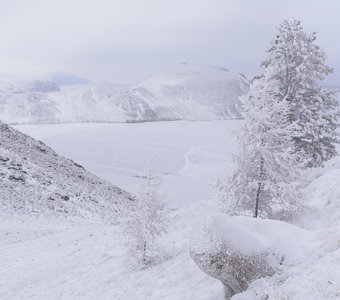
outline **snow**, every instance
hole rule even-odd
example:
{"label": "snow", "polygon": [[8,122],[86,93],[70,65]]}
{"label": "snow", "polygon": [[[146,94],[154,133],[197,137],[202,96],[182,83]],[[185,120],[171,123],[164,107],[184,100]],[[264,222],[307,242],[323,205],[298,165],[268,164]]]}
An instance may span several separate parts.
{"label": "snow", "polygon": [[177,121],[175,122],[141,123],[131,124],[70,124],[48,125],[26,125],[14,126],[18,129],[44,142],[60,154],[70,158],[77,162],[93,173],[130,192],[137,193],[142,181],[142,176],[150,158],[152,158],[155,175],[160,175],[162,181],[160,193],[165,195],[169,207],[176,208],[192,203],[215,197],[217,191],[210,186],[217,180],[232,171],[232,155],[236,152],[235,134],[242,121],[225,121],[195,122]]}
{"label": "snow", "polygon": [[0,180],[1,194],[0,201],[1,213],[9,215],[25,215],[48,216],[52,218],[83,218],[90,222],[109,223],[116,223],[120,218],[121,212],[131,204],[133,197],[124,191],[86,171],[83,167],[73,161],[57,155],[54,151],[42,143],[0,122]]}
{"label": "snow", "polygon": [[[0,299],[85,299],[146,300],[173,299],[224,300],[223,286],[219,281],[204,274],[195,264],[188,254],[192,238],[209,216],[213,216],[214,227],[223,238],[230,240],[242,251],[252,251],[267,247],[278,249],[287,256],[287,262],[275,276],[254,281],[247,291],[234,296],[233,300],[287,299],[300,300],[340,299],[339,266],[340,250],[340,215],[338,210],[340,189],[338,182],[340,163],[339,157],[330,161],[324,169],[318,169],[306,179],[308,183],[303,196],[309,205],[293,226],[281,222],[216,215],[216,206],[213,202],[217,192],[211,188],[211,182],[233,173],[232,155],[238,151],[234,136],[243,121],[226,121],[194,122],[177,121],[171,122],[127,124],[70,124],[48,125],[21,125],[15,127],[41,140],[61,154],[84,166],[90,171],[131,192],[137,191],[141,183],[143,171],[151,154],[157,163],[156,169],[162,180],[162,192],[166,194],[169,209],[167,217],[169,232],[161,238],[161,243],[166,246],[167,253],[161,263],[136,273],[127,267],[128,237],[123,226],[93,223],[82,219],[70,220],[24,215],[14,217],[0,213]],[[249,243],[243,238],[245,234],[261,245],[259,249],[249,249]]]}
{"label": "snow", "polygon": [[[205,300],[223,299],[223,286],[217,281],[203,274],[191,259],[181,239],[175,248],[183,247],[172,254],[170,258],[159,264],[139,272],[132,271],[126,266],[128,249],[127,238],[121,227],[113,226],[60,221],[41,218],[37,219],[28,217],[12,218],[1,216],[0,229],[1,245],[0,276],[0,299],[109,299],[122,300],[129,299],[136,300],[179,299],[188,300],[192,299]],[[175,229],[181,226],[177,216],[172,216],[171,224]],[[167,243],[171,243],[168,236]],[[176,239],[181,238],[176,234]]]}
{"label": "snow", "polygon": [[296,262],[304,258],[308,246],[314,237],[313,233],[296,226],[280,221],[267,219],[256,219],[248,217],[238,216],[230,217],[223,214],[213,215],[213,222],[214,230],[222,239],[229,246],[238,253],[245,255],[254,255],[263,253],[269,250],[284,257],[285,263],[289,263]]}
{"label": "snow", "polygon": [[[304,190],[303,196],[306,200],[307,206],[301,216],[296,222],[298,226],[306,229],[315,237],[305,244],[304,258],[300,260],[296,263],[283,268],[280,273],[270,278],[266,278],[255,281],[247,291],[231,298],[237,300],[260,299],[266,295],[267,299],[271,300],[282,299],[294,299],[311,300],[326,299],[333,300],[340,299],[340,271],[339,267],[340,255],[340,227],[339,200],[340,187],[338,183],[340,164],[339,155],[326,164],[326,168],[313,170],[308,179],[310,182]],[[298,241],[304,240],[304,237],[298,237]],[[295,249],[295,245],[289,249]],[[280,245],[284,250],[284,245]],[[294,233],[293,239],[296,238]]]}
{"label": "snow", "polygon": [[305,196],[308,202],[310,211],[309,210],[309,214],[314,216],[309,219],[308,226],[316,228],[318,223],[320,227],[321,226],[333,226],[340,221],[340,216],[335,213],[340,210],[340,191],[339,186],[340,168],[335,167],[340,164],[340,157],[336,157],[326,168],[327,171],[320,174],[311,182],[306,189]]}
{"label": "snow", "polygon": [[248,88],[248,81],[243,75],[234,73],[224,68],[208,66],[197,65],[182,63],[150,77],[135,87],[136,92],[144,97],[151,108],[162,119],[206,120],[219,119],[229,119],[240,118],[240,105],[238,97],[246,92]]}
{"label": "snow", "polygon": [[[220,122],[174,122],[127,124],[84,124],[17,126],[21,130],[28,132],[56,148],[59,154],[71,154],[78,163],[92,160],[96,171],[102,170],[113,181],[119,180],[127,186],[139,188],[142,179],[134,176],[140,176],[143,172],[150,153],[159,153],[156,157],[160,163],[156,168],[161,174],[166,189],[174,190],[174,194],[167,197],[170,206],[183,208],[168,212],[167,220],[172,230],[160,239],[166,247],[166,254],[162,263],[136,273],[127,267],[128,237],[124,227],[119,225],[107,225],[89,222],[83,219],[75,219],[69,220],[25,215],[13,217],[2,214],[0,220],[1,251],[2,258],[0,262],[0,299],[124,299],[146,300],[171,299],[188,299],[208,300],[223,299],[223,287],[220,282],[204,274],[191,259],[188,251],[194,225],[211,211],[211,205],[199,202],[210,193],[210,182],[220,176],[235,148],[231,146],[225,153],[225,147],[232,143],[231,132],[238,127],[238,123]],[[178,191],[169,187],[182,181]],[[191,180],[200,191],[195,191],[190,184]],[[197,169],[204,174],[202,178],[197,177]],[[119,166],[118,170],[114,168],[115,164]]]}

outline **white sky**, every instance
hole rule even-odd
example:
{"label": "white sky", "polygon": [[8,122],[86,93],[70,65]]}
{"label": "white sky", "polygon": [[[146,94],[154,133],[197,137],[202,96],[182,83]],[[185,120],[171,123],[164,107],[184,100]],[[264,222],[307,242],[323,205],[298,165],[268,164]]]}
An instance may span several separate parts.
{"label": "white sky", "polygon": [[267,56],[265,52],[275,32],[275,28],[283,19],[298,18],[306,30],[318,32],[318,44],[328,53],[328,63],[336,70],[326,83],[340,85],[340,0],[334,0],[0,0],[0,71],[60,70],[79,74],[94,80],[107,80],[121,82],[132,82],[141,80],[152,74],[172,65],[183,62],[223,66],[233,71],[242,72],[248,75],[259,71],[259,63]]}

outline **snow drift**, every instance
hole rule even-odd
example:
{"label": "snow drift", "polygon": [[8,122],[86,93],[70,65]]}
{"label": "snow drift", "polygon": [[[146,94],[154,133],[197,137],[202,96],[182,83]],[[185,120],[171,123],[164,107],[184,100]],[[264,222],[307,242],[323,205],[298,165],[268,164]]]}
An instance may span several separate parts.
{"label": "snow drift", "polygon": [[208,235],[203,236],[199,242],[194,244],[191,251],[192,257],[198,266],[206,273],[211,276],[220,280],[225,286],[225,298],[230,300],[233,295],[246,290],[251,282],[257,279],[274,275],[282,266],[295,264],[304,259],[308,243],[313,239],[313,234],[308,231],[284,222],[280,221],[265,219],[260,219],[238,216],[231,217],[221,214],[217,214],[212,217],[212,221],[210,227],[206,232]]}

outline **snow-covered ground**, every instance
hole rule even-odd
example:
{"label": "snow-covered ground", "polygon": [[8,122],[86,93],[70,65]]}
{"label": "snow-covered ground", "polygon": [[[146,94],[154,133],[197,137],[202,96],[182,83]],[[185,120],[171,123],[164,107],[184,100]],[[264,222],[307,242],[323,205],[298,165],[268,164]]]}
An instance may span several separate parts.
{"label": "snow-covered ground", "polygon": [[170,208],[177,208],[192,203],[215,197],[216,190],[212,188],[212,184],[219,178],[226,177],[232,170],[232,155],[236,150],[236,133],[242,121],[221,121],[199,122],[177,121],[171,122],[136,123],[128,124],[70,124],[48,125],[23,125],[14,127],[44,142],[58,153],[79,163],[93,173],[132,193],[137,192],[141,182],[141,177],[150,160],[155,174],[161,176],[162,180],[161,190],[164,194]]}
{"label": "snow-covered ground", "polygon": [[220,282],[207,276],[198,268],[190,257],[188,249],[190,240],[195,227],[213,207],[206,200],[216,196],[209,183],[230,172],[231,166],[231,154],[235,152],[235,139],[232,132],[239,127],[239,121],[217,121],[215,122],[173,122],[126,124],[78,124],[56,125],[17,126],[15,127],[45,142],[59,153],[75,160],[96,174],[103,177],[132,192],[137,191],[141,180],[138,176],[142,175],[148,160],[152,155],[156,173],[162,176],[162,188],[170,207],[179,209],[169,211],[170,230],[162,242],[167,245],[166,253],[167,259],[161,264],[140,272],[132,272],[127,266],[127,240],[122,228],[118,226],[96,225],[83,223],[66,223],[62,221],[19,217],[15,219],[3,216],[0,223],[1,246],[0,275],[0,299],[111,299],[120,300],[133,299],[137,300],[180,299],[212,300],[223,299],[223,288]]}
{"label": "snow-covered ground", "polygon": [[131,299],[135,300],[164,299],[185,299],[214,300],[223,298],[223,290],[221,284],[202,273],[190,258],[188,252],[180,253],[173,258],[159,265],[142,272],[132,272],[127,266],[127,246],[126,241],[118,226],[92,225],[82,224],[65,224],[44,219],[7,219],[2,217],[0,224],[1,249],[0,272],[0,299],[65,299],[111,299],[120,300]]}
{"label": "snow-covered ground", "polygon": [[211,183],[230,170],[231,155],[235,150],[235,144],[232,132],[239,126],[239,122],[218,121],[214,122],[171,122],[128,124],[83,124],[16,126],[22,131],[45,142],[59,153],[76,161],[94,173],[120,186],[129,191],[136,192],[141,182],[140,177],[150,158],[152,158],[155,173],[160,174],[162,178],[162,190],[171,208],[183,207],[178,211],[169,212],[170,231],[163,241],[167,246],[166,255],[170,258],[163,263],[142,272],[131,272],[127,266],[127,240],[119,226],[91,225],[84,223],[66,223],[61,221],[20,217],[14,219],[3,216],[0,223],[1,246],[0,279],[0,299],[163,299],[214,299],[223,298],[223,289],[220,283],[204,274],[195,264],[189,256],[188,247],[194,224],[206,213],[207,207],[198,203],[214,196],[214,191],[211,187]]}
{"label": "snow-covered ground", "polygon": [[[166,299],[223,300],[224,295],[222,283],[206,275],[195,265],[189,254],[190,242],[208,216],[215,213],[216,208],[213,202],[217,192],[209,184],[217,179],[231,174],[233,167],[231,157],[237,150],[234,134],[243,121],[175,122],[127,124],[80,124],[15,126],[16,128],[45,142],[59,153],[74,160],[96,174],[131,192],[136,192],[141,182],[140,176],[150,157],[152,157],[156,173],[161,175],[163,192],[170,208],[168,215],[169,231],[162,239],[162,244],[166,246],[165,261],[142,271],[131,271],[126,263],[128,254],[127,239],[124,227],[90,224],[83,221],[68,222],[54,219],[0,216],[0,299],[76,299],[153,300]],[[310,173],[310,181],[304,193],[309,205],[297,225],[313,232],[314,240],[306,246],[305,258],[297,263],[283,266],[280,272],[273,277],[256,280],[247,292],[237,295],[232,299],[247,300],[267,299],[272,300],[301,300],[340,299],[340,282],[339,259],[340,189],[338,184],[340,161],[337,157],[327,164],[327,168]]]}

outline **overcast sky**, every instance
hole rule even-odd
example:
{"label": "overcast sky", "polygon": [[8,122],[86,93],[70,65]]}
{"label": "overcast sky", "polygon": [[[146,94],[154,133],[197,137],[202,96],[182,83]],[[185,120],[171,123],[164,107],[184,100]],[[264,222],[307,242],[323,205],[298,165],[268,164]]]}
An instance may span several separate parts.
{"label": "overcast sky", "polygon": [[135,82],[141,80],[158,71],[181,62],[222,66],[236,72],[241,72],[250,75],[259,71],[259,64],[266,56],[265,52],[275,32],[275,28],[282,20],[294,18],[301,20],[304,27],[309,32],[316,31],[318,35],[318,44],[327,52],[329,65],[335,68],[335,72],[329,78],[326,83],[340,85],[340,0],[334,0],[0,0],[0,71],[60,70],[79,74],[94,80],[107,80],[119,82]]}

